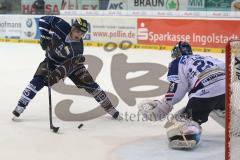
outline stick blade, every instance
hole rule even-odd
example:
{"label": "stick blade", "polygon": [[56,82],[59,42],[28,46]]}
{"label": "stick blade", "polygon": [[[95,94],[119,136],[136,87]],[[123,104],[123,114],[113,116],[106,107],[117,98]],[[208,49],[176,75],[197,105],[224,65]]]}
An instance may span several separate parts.
{"label": "stick blade", "polygon": [[51,128],[54,133],[57,133],[60,127],[53,127]]}

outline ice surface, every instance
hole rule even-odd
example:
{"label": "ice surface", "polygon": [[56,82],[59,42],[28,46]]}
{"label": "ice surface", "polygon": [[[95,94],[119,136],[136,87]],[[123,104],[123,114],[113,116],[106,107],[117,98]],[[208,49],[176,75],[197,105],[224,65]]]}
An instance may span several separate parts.
{"label": "ice surface", "polygon": [[[150,159],[155,160],[201,160],[205,159],[212,160],[224,160],[224,129],[211,119],[207,123],[203,125],[203,131],[202,142],[199,147],[191,151],[178,151],[169,149],[168,146],[164,128],[163,129],[164,122],[140,122],[136,120],[132,121],[126,120],[122,122],[112,120],[108,115],[84,122],[83,128],[79,130],[77,127],[82,122],[66,122],[59,119],[54,115],[54,122],[56,126],[60,126],[60,134],[55,134],[49,131],[48,112],[48,100],[47,89],[43,89],[30,104],[22,116],[20,122],[11,122],[11,112],[15,106],[22,91],[31,79],[38,65],[44,59],[44,54],[39,45],[31,44],[20,44],[0,43],[0,76],[1,93],[0,106],[0,160],[14,160],[18,159],[27,160],[74,160],[78,159],[95,160],[146,160]],[[85,54],[95,56],[103,60],[103,67],[97,78],[97,82],[101,85],[103,89],[117,95],[111,81],[111,75],[110,71],[112,56],[123,53],[128,56],[127,62],[149,62],[160,63],[167,66],[170,60],[169,52],[150,50],[129,50],[125,51],[119,50],[110,53],[105,51],[101,48],[89,48],[85,47]],[[53,91],[53,106],[62,99],[69,98],[74,100],[71,111],[76,113],[88,110],[97,104],[93,99],[74,95],[63,95]],[[123,113],[136,113],[136,106],[129,107],[124,101],[119,98],[119,104],[118,109]],[[186,96],[183,101],[175,107],[180,108],[186,104],[187,101]],[[225,55],[213,54],[211,55],[223,59]],[[137,102],[144,99],[138,98]],[[166,76],[162,78],[166,81]],[[134,77],[132,74],[127,76]]]}
{"label": "ice surface", "polygon": [[233,136],[230,142],[230,148],[231,146],[230,153],[230,160],[239,160],[240,154],[239,150],[240,152],[240,137],[234,136]]}

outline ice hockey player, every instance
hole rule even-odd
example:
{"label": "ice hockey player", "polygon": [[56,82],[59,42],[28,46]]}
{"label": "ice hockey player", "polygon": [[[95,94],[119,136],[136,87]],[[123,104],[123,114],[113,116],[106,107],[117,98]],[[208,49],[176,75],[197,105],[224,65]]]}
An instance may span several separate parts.
{"label": "ice hockey player", "polygon": [[[171,57],[172,55],[173,60],[169,65],[167,77],[169,82],[170,82],[168,91],[161,100],[146,100],[138,105],[139,111],[144,117],[150,120],[162,120],[167,117],[168,121],[165,125],[169,142],[169,146],[174,149],[192,149],[199,144],[201,135],[201,124],[207,122],[209,115],[221,125],[224,127],[225,125],[225,66],[224,62],[209,56],[194,55],[188,42],[179,41],[172,50]],[[173,106],[177,103],[182,100],[187,92],[189,99],[187,105],[173,116],[170,117]]]}
{"label": "ice hockey player", "polygon": [[[73,24],[69,25],[66,21],[58,17],[52,16],[45,16],[40,18],[39,23],[39,29],[41,34],[40,43],[43,50],[46,51],[45,59],[41,62],[37,70],[29,84],[22,93],[21,97],[18,102],[16,107],[13,111],[14,116],[19,117],[21,113],[25,110],[30,101],[33,99],[37,92],[41,90],[43,87],[48,85],[48,80],[50,81],[50,85],[57,83],[61,79],[66,77],[66,76],[70,78],[78,88],[82,88],[92,95],[97,102],[101,104],[102,108],[108,113],[115,119],[119,118],[119,113],[114,107],[104,91],[100,87],[93,79],[90,74],[82,63],[79,63],[84,61],[84,57],[82,56],[84,49],[83,43],[83,39],[82,39],[88,30],[88,22],[80,17],[77,17]],[[48,67],[52,73],[58,73],[52,75],[51,73],[48,78]]]}

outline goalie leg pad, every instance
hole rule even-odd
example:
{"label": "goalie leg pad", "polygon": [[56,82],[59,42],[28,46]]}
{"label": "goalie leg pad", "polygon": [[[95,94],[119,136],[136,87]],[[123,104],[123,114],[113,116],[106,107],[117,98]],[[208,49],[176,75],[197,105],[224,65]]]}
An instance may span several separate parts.
{"label": "goalie leg pad", "polygon": [[196,141],[194,140],[188,140],[187,143],[183,140],[175,139],[177,140],[173,140],[169,142],[169,147],[173,149],[180,149],[178,150],[185,149],[192,149],[196,147],[197,145]]}
{"label": "goalie leg pad", "polygon": [[225,110],[216,109],[218,110],[214,110],[210,112],[210,117],[214,120],[220,125],[225,128]]}
{"label": "goalie leg pad", "polygon": [[169,147],[173,149],[192,149],[196,147],[199,144],[201,135],[201,128],[198,123],[190,120],[185,120],[187,121],[175,121],[172,125],[167,128],[167,134],[169,142]]}

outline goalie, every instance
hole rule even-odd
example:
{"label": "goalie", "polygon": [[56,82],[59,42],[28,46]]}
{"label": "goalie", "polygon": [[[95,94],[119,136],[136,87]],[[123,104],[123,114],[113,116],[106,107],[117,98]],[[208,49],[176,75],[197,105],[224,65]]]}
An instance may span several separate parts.
{"label": "goalie", "polygon": [[172,55],[173,60],[170,64],[167,76],[169,82],[170,82],[168,91],[161,100],[148,100],[138,105],[139,111],[146,119],[153,120],[161,120],[167,117],[172,110],[174,104],[178,103],[188,93],[189,100],[186,106],[174,115],[174,117],[170,120],[165,124],[165,128],[167,128],[167,134],[169,141],[169,146],[174,149],[192,149],[200,143],[201,129],[200,125],[208,121],[209,115],[221,125],[224,127],[225,125],[225,63],[219,60],[208,56],[205,57],[200,55],[193,55],[191,47],[187,42],[179,41],[172,50],[171,57]]}

